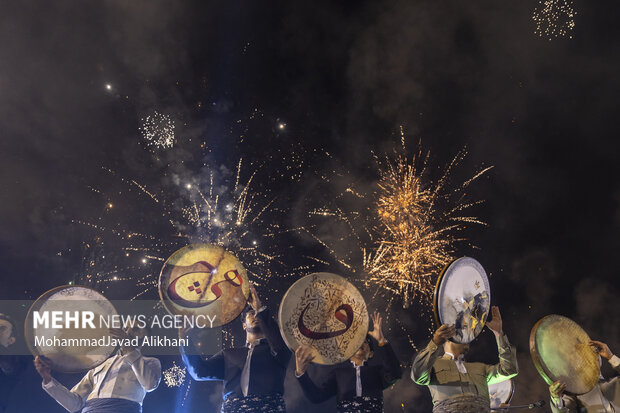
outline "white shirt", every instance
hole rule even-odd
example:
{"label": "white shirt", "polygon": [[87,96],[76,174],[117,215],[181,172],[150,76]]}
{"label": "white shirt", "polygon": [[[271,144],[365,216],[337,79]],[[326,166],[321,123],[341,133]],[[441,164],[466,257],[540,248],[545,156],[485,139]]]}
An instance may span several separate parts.
{"label": "white shirt", "polygon": [[455,362],[456,366],[458,370],[461,374],[467,374],[467,370],[465,365],[464,362],[464,355],[461,354],[456,360],[454,356],[452,353],[446,351],[445,354],[450,356]]}
{"label": "white shirt", "polygon": [[75,412],[80,411],[87,400],[98,398],[115,398],[129,400],[142,404],[145,394],[156,389],[161,377],[161,363],[157,358],[145,357],[137,349],[125,355],[116,354],[97,367],[88,371],[84,378],[70,390],[53,378],[48,384],[42,384],[43,389],[69,412]]}
{"label": "white shirt", "polygon": [[351,361],[352,364],[356,371],[356,396],[358,397],[362,397],[362,387],[361,380],[360,369],[364,364],[365,366],[365,362],[364,360],[360,366],[356,365],[355,362]]}

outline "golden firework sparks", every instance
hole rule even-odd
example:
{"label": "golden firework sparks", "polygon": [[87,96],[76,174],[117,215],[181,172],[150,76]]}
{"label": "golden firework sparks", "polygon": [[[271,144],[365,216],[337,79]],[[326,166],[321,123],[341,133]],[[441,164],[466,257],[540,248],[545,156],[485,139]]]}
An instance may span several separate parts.
{"label": "golden firework sparks", "polygon": [[[118,178],[129,188],[136,188],[152,203],[154,214],[163,218],[170,226],[169,236],[158,237],[154,234],[140,233],[125,227],[107,227],[93,222],[74,219],[72,222],[90,227],[102,235],[111,234],[126,244],[122,247],[123,255],[128,258],[136,257],[145,269],[153,262],[162,262],[166,260],[170,252],[190,243],[212,243],[226,248],[241,259],[249,272],[257,279],[264,281],[273,274],[265,269],[265,264],[276,263],[282,264],[279,260],[281,253],[272,239],[286,231],[278,224],[264,218],[266,214],[276,214],[273,209],[275,197],[271,197],[267,191],[260,191],[253,183],[257,170],[250,171],[248,179],[243,177],[241,160],[238,161],[234,176],[227,177],[216,177],[214,171],[205,174],[207,179],[194,178],[191,183],[178,182],[178,193],[165,186],[157,190],[152,189],[134,179],[125,178],[108,168],[102,169]],[[105,289],[113,282],[140,279],[136,285],[143,288],[132,298],[133,300],[157,287],[157,272],[150,272],[145,277],[137,274],[141,267],[131,266],[118,267],[111,271],[91,271],[76,281]],[[96,252],[89,262],[94,267]],[[92,251],[90,246],[86,249]]]}
{"label": "golden firework sparks", "polygon": [[466,153],[460,152],[446,168],[440,179],[433,181],[427,177],[429,153],[423,154],[421,150],[410,160],[401,155],[386,158],[379,165],[380,178],[375,196],[374,211],[377,223],[374,228],[376,245],[364,251],[363,269],[368,275],[365,281],[366,286],[374,286],[399,294],[405,305],[417,299],[427,303],[431,299],[437,277],[442,268],[454,259],[457,243],[465,240],[458,234],[470,224],[485,224],[477,218],[466,214],[469,209],[483,201],[467,202],[464,190],[492,167],[485,168],[456,188],[448,188],[449,177],[453,169]]}
{"label": "golden firework sparks", "polygon": [[[481,220],[469,213],[471,208],[483,201],[470,201],[465,190],[492,167],[484,168],[470,178],[458,185],[453,185],[451,177],[453,170],[466,155],[465,151],[459,152],[439,175],[438,179],[433,179],[429,170],[430,152],[424,152],[420,145],[416,154],[411,157],[404,156],[406,152],[404,132],[401,128],[400,151],[382,158],[374,156],[378,172],[378,180],[374,186],[355,185],[347,173],[334,173],[331,178],[321,178],[332,185],[347,183],[341,193],[325,200],[325,204],[310,208],[308,214],[309,222],[318,222],[304,229],[306,234],[317,242],[346,271],[359,274],[353,279],[377,295],[385,296],[387,308],[398,302],[406,307],[417,301],[423,304],[422,308],[428,308],[437,278],[443,267],[455,258],[457,248],[465,239],[463,230],[472,225],[485,225]],[[322,260],[314,259],[321,265]]]}

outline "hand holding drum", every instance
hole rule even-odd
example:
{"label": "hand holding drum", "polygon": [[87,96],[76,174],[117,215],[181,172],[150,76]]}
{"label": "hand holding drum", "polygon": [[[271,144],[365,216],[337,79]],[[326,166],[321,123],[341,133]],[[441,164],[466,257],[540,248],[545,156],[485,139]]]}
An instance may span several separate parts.
{"label": "hand holding drum", "polygon": [[40,356],[36,356],[34,359],[35,368],[43,380],[43,383],[46,384],[50,382],[52,378],[51,375],[51,368],[48,361],[44,357]]}
{"label": "hand holding drum", "polygon": [[313,354],[313,350],[310,346],[302,344],[297,349],[295,352],[296,366],[296,375],[299,377],[306,373],[307,368],[314,358]]}
{"label": "hand holding drum", "polygon": [[443,345],[449,338],[453,337],[456,332],[456,328],[452,325],[452,327],[446,324],[442,324],[435,332],[432,341],[438,346]]}
{"label": "hand holding drum", "polygon": [[596,352],[598,352],[600,356],[608,360],[610,360],[614,355],[611,351],[607,344],[604,343],[599,341],[591,340],[588,344],[594,348]]}

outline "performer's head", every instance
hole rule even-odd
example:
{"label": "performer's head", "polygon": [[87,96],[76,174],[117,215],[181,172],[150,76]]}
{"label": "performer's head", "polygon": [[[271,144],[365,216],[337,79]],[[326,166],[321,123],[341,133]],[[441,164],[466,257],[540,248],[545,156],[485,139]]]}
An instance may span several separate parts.
{"label": "performer's head", "polygon": [[458,358],[461,355],[465,355],[469,350],[469,344],[456,343],[449,340],[446,340],[444,344],[443,343],[444,351],[444,352],[448,352],[454,355],[454,358]]}
{"label": "performer's head", "polygon": [[15,334],[16,330],[16,326],[13,320],[8,316],[4,314],[0,313],[0,346],[8,347],[16,342]]}
{"label": "performer's head", "polygon": [[353,360],[365,361],[373,357],[374,353],[374,347],[371,336],[367,335],[365,340],[361,346],[354,354],[350,359]]}
{"label": "performer's head", "polygon": [[243,327],[246,332],[247,341],[264,337],[261,325],[254,309],[249,307],[243,314],[242,319]]}

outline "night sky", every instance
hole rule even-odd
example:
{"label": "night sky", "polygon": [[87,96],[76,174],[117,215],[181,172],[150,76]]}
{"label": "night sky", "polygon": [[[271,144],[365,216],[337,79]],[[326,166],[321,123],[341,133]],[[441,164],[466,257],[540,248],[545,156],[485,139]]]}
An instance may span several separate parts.
{"label": "night sky", "polygon": [[[620,6],[616,1],[575,2],[575,27],[570,36],[549,39],[536,36],[532,13],[538,1],[333,1],[294,2],[116,1],[69,1],[4,2],[0,16],[0,255],[3,265],[0,299],[34,299],[52,287],[83,279],[86,273],[125,267],[124,280],[105,284],[109,298],[128,299],[141,290],[134,277],[160,271],[161,262],[123,253],[127,243],[80,221],[118,230],[129,229],[166,241],[156,251],[164,257],[204,234],[204,228],[176,228],[190,235],[188,239],[174,239],[163,209],[179,212],[188,184],[202,186],[213,172],[217,191],[234,179],[239,159],[243,158],[242,181],[247,181],[253,170],[257,205],[275,200],[261,220],[286,230],[267,247],[282,254],[280,261],[249,269],[270,277],[258,287],[273,312],[302,266],[349,275],[316,241],[294,230],[307,223],[309,208],[337,198],[348,186],[372,190],[378,178],[373,154],[388,153],[400,144],[400,126],[404,130],[408,156],[420,146],[431,153],[430,166],[435,176],[463,148],[468,154],[451,175],[454,182],[462,182],[487,165],[495,167],[468,189],[468,197],[486,200],[473,211],[488,227],[471,226],[456,254],[477,257],[490,275],[493,303],[502,309],[505,331],[518,349],[520,368],[513,404],[548,399],[548,390],[531,362],[528,340],[532,325],[551,312],[573,318],[592,336],[620,352],[617,255],[620,250],[620,174],[617,103],[619,89]],[[222,388],[215,384],[193,382],[184,407],[179,407],[185,391],[161,387],[145,399],[144,412],[215,412]],[[388,308],[388,337],[406,368],[416,352],[394,322],[399,317],[418,348],[427,344],[431,319],[419,306]],[[9,412],[64,412],[42,389],[33,367],[23,375]],[[403,379],[385,393],[386,412],[429,412],[429,391],[412,383],[406,369]],[[175,146],[170,149],[149,148],[140,130],[142,120],[156,111],[168,115],[175,126]],[[497,358],[492,334],[485,331],[472,347],[470,359],[493,363]],[[305,401],[290,373],[286,384],[288,408],[294,412],[320,411]],[[312,229],[327,239],[338,239],[344,227],[325,224]],[[164,197],[158,205],[126,181],[134,180]],[[385,301],[368,297],[369,308],[385,311]],[[61,375],[64,384],[73,385],[81,376]],[[142,298],[157,299],[157,290],[152,287]],[[321,411],[333,411],[333,400],[320,406]],[[263,226],[247,228],[257,238]],[[318,257],[328,264],[320,264],[306,257]],[[241,341],[240,324],[232,327]],[[166,369],[174,358],[163,360]]]}

